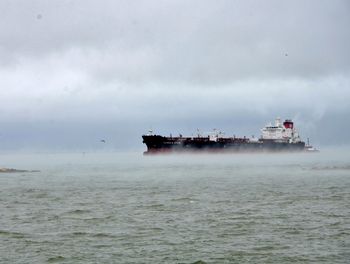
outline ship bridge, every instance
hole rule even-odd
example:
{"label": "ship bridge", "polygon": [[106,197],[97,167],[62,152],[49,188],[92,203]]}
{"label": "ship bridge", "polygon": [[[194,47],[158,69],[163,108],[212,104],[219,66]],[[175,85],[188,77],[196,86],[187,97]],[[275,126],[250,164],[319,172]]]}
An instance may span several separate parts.
{"label": "ship bridge", "polygon": [[298,133],[294,127],[294,123],[289,119],[287,119],[282,123],[280,118],[276,118],[275,123],[273,126],[271,123],[267,125],[262,129],[261,128],[262,135],[262,139],[265,140],[271,140],[276,141],[293,143],[300,142],[301,140]]}

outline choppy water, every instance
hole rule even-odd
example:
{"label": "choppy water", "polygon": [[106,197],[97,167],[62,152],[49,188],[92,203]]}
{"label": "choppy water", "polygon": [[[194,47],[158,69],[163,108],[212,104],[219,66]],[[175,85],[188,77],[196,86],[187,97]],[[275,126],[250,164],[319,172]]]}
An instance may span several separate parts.
{"label": "choppy water", "polygon": [[13,167],[21,169],[40,169],[40,173],[0,173],[0,263],[193,263],[197,261],[208,263],[350,263],[350,156],[345,152],[324,152],[319,154],[269,155],[197,155],[144,157],[141,153],[127,154],[116,153],[100,154],[34,154],[0,155],[0,166]]}

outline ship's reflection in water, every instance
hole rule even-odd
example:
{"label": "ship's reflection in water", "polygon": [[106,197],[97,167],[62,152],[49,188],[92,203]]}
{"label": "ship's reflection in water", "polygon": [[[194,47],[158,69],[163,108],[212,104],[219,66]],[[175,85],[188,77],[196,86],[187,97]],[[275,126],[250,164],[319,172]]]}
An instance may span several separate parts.
{"label": "ship's reflection in water", "polygon": [[325,150],[314,154],[290,154],[172,155],[143,156],[142,151],[137,153],[31,154],[1,155],[2,163],[8,167],[34,169],[41,169],[38,173],[0,174],[0,201],[1,205],[0,232],[1,241],[0,254],[3,262],[12,263],[25,256],[26,261],[34,263],[52,262],[77,263],[192,263],[199,260],[209,263],[346,263],[349,258],[348,248],[350,208],[350,169],[349,150]]}

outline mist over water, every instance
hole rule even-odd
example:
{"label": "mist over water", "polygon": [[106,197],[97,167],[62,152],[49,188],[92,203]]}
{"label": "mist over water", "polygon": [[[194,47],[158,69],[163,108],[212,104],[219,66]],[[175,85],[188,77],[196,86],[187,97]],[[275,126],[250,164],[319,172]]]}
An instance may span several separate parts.
{"label": "mist over water", "polygon": [[21,169],[39,169],[38,173],[0,173],[0,255],[1,263],[193,263],[199,260],[210,263],[347,263],[350,258],[350,150],[337,150],[323,150],[319,153],[307,154],[199,154],[142,156],[142,152],[132,153],[0,154],[0,166]]}

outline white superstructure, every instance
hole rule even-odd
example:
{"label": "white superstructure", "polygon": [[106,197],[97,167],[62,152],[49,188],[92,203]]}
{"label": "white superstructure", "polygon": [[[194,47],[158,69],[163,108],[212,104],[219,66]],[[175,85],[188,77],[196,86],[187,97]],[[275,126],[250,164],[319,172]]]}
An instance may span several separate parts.
{"label": "white superstructure", "polygon": [[213,129],[213,132],[209,133],[208,132],[209,139],[210,141],[214,141],[214,142],[218,141],[218,139],[222,137],[224,134],[223,132],[216,130],[218,129]]}
{"label": "white superstructure", "polygon": [[280,142],[284,142],[295,143],[302,141],[301,140],[297,131],[294,127],[294,125],[292,121],[288,119],[286,120],[282,123],[280,118],[276,118],[275,123],[273,126],[271,123],[266,126],[262,129],[261,128],[262,135],[262,139],[267,140],[272,140]]}

